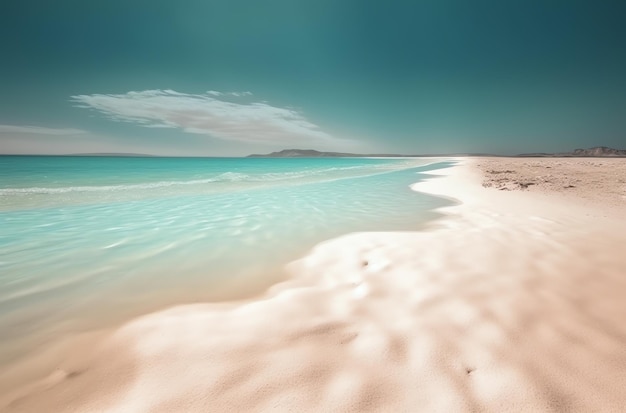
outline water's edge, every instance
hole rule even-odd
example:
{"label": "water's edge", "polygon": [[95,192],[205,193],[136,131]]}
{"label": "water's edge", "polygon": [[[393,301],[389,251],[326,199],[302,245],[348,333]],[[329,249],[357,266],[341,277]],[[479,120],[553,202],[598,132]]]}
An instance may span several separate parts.
{"label": "water's edge", "polygon": [[[337,237],[355,233],[353,231],[339,233],[332,237],[319,240],[313,244],[293,255],[274,266],[275,273],[273,278],[268,279],[272,282],[264,283],[260,283],[256,288],[252,288],[240,295],[235,294],[235,288],[221,298],[227,300],[246,298],[253,296],[260,296],[270,287],[276,283],[285,279],[285,274],[282,269],[292,261],[297,260],[306,255],[308,250],[315,248],[319,243],[331,241]],[[32,357],[46,359],[46,356],[37,355],[37,352],[47,347],[55,348],[49,352],[59,355],[64,353],[63,348],[73,348],[72,339],[66,336],[55,342],[45,342],[38,346],[37,349],[29,353],[19,360],[28,360]],[[445,200],[436,204],[429,210],[431,213],[426,220],[419,221],[416,225],[401,230],[418,231],[423,230],[437,220],[445,217],[440,213],[435,211],[441,207],[450,204],[449,200]],[[419,167],[418,176],[421,177],[419,181],[430,178],[420,174],[427,171],[431,171],[447,167],[454,164],[448,161],[434,162]],[[166,305],[151,309],[113,323],[103,325],[108,328],[114,328],[130,320],[142,315],[170,307],[170,305]],[[92,327],[79,332],[70,330],[69,335],[75,335],[80,342],[84,336],[99,335],[101,328],[94,328]],[[187,303],[202,302],[206,302],[200,295],[197,299],[191,299]],[[426,195],[427,198],[439,198],[439,197],[431,195]],[[172,305],[185,305],[184,301]],[[221,301],[217,296],[212,302]],[[15,367],[19,367],[19,363],[12,363]],[[410,189],[408,184],[405,189]],[[15,362],[15,356],[11,358]],[[18,372],[19,368],[13,370]],[[243,287],[240,283],[238,287]],[[416,182],[412,179],[411,183]]]}

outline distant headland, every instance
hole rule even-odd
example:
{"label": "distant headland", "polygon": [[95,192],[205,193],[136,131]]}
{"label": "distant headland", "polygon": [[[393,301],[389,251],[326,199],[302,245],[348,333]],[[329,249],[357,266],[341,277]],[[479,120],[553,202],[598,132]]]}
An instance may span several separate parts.
{"label": "distant headland", "polygon": [[[427,154],[414,154],[410,155],[394,154],[360,154],[336,152],[325,152],[309,149],[287,149],[267,154],[253,154],[246,156],[250,158],[299,158],[304,157],[308,158],[321,157],[430,157],[453,156],[503,156],[485,153]],[[599,146],[586,149],[576,149],[570,152],[556,153],[529,153],[513,155],[519,157],[626,157],[626,150],[615,149],[603,146]]]}
{"label": "distant headland", "polygon": [[154,157],[154,155],[138,153],[78,153],[74,154],[69,154],[64,156],[76,156],[97,157]]}
{"label": "distant headland", "polygon": [[522,157],[626,157],[626,150],[615,149],[603,146],[599,146],[586,149],[575,149],[574,151],[563,153],[557,153],[553,154],[547,153],[531,153],[516,155]]}
{"label": "distant headland", "polygon": [[[529,153],[525,153],[513,155],[506,155],[486,153],[440,153],[418,154],[391,154],[387,153],[367,154],[362,154],[339,152],[321,151],[310,149],[286,149],[266,154],[251,154],[244,157],[249,158],[317,158],[352,157],[356,158],[365,157],[397,158],[406,157],[519,157],[626,157],[626,149],[616,149],[604,146],[598,146],[585,149],[576,149],[570,152],[548,153],[543,152]],[[172,157],[165,155],[156,155],[140,153],[113,153],[78,153],[57,155],[35,154],[0,154],[0,156],[50,156],[75,157]],[[210,158],[216,156],[192,156],[200,158]]]}
{"label": "distant headland", "polygon": [[432,157],[455,156],[495,156],[490,154],[476,153],[472,154],[468,153],[448,154],[380,154],[360,154],[336,152],[325,152],[309,149],[287,149],[267,154],[253,154],[246,156],[249,158],[295,158],[304,157],[308,158],[323,157]]}

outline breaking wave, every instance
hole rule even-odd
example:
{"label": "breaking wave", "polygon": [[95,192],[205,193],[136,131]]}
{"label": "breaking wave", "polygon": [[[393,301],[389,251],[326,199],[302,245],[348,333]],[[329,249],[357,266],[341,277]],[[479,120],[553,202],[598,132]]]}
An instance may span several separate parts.
{"label": "breaking wave", "polygon": [[183,180],[173,180],[139,183],[107,185],[94,185],[58,187],[32,187],[0,188],[0,196],[6,195],[59,194],[89,192],[120,192],[155,189],[171,187],[197,185],[209,185],[218,183],[239,182],[260,183],[269,182],[290,181],[310,177],[328,175],[329,178],[342,178],[341,172],[354,172],[344,177],[355,177],[354,171],[362,170],[355,174],[365,176],[384,172],[388,172],[414,166],[410,164],[396,163],[397,164],[366,165],[339,167],[282,172],[253,174],[249,174],[234,172],[225,172],[215,176],[201,179]]}

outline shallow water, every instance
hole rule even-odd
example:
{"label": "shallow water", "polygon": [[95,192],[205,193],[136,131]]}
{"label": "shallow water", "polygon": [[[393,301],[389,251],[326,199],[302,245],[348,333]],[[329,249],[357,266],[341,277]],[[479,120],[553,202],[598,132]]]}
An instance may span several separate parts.
{"label": "shallow water", "polygon": [[300,256],[318,242],[355,231],[414,230],[437,216],[432,210],[449,202],[409,190],[409,185],[422,179],[418,172],[442,167],[424,159],[347,159],[145,158],[0,157],[0,366],[70,333],[91,329],[171,305],[224,298],[227,283],[251,292],[280,279],[282,265]]}

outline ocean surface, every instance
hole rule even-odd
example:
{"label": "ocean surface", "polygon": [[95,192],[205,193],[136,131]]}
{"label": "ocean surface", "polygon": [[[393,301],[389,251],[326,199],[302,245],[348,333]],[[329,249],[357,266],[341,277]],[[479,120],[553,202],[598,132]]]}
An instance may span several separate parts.
{"label": "ocean surface", "polygon": [[0,367],[72,334],[115,324],[144,313],[179,304],[236,298],[257,292],[284,277],[283,265],[303,255],[317,243],[349,232],[416,230],[438,215],[433,210],[450,202],[412,191],[408,185],[423,179],[422,171],[436,169],[447,163],[424,159],[385,159],[343,158],[315,159],[68,157],[1,156],[0,161]]}

